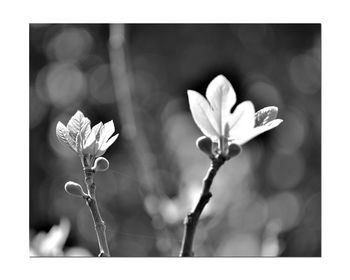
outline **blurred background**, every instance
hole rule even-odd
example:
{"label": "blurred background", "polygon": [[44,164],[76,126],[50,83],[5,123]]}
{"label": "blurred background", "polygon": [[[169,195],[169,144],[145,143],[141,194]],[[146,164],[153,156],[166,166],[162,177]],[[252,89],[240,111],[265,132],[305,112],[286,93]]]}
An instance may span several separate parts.
{"label": "blurred background", "polygon": [[195,140],[202,135],[191,117],[186,91],[192,89],[204,94],[209,82],[219,74],[225,75],[231,82],[237,94],[238,101],[251,100],[257,110],[272,105],[279,107],[279,117],[285,121],[277,128],[259,136],[245,145],[241,154],[227,162],[219,171],[212,186],[213,197],[202,214],[195,238],[194,249],[197,256],[321,256],[321,24],[132,24],[122,25],[90,24],[58,25],[30,24],[30,256],[96,256],[99,252],[92,220],[88,209],[82,199],[69,196],[64,190],[65,181],[75,181],[84,186],[82,169],[78,156],[59,143],[54,129],[59,120],[65,124],[78,109],[91,120],[92,125],[113,120],[120,136],[104,155],[111,163],[108,172],[96,174],[97,196],[102,216],[107,225],[107,236],[112,256],[179,256],[183,231],[183,219],[196,203],[201,191],[201,182],[210,164],[209,158],[195,147]]}

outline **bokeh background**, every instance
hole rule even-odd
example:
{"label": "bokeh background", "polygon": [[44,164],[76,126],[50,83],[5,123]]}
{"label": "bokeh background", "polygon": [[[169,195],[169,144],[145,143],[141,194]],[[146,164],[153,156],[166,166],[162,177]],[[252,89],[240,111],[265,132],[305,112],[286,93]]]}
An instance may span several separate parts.
{"label": "bokeh background", "polygon": [[68,195],[63,188],[66,181],[76,181],[83,185],[83,175],[79,159],[75,154],[60,144],[56,137],[55,128],[58,121],[66,123],[77,110],[81,110],[94,124],[113,120],[120,137],[104,154],[110,162],[110,168],[106,173],[96,174],[97,194],[102,216],[107,225],[107,235],[112,256],[178,256],[183,232],[183,219],[196,203],[201,191],[201,182],[210,164],[209,159],[195,147],[195,141],[201,134],[191,117],[186,94],[188,88],[204,94],[208,83],[219,74],[225,75],[231,82],[237,94],[238,102],[252,100],[257,110],[270,105],[279,106],[279,115],[284,121],[279,127],[260,136],[245,145],[241,154],[228,162],[221,168],[212,185],[213,196],[202,215],[195,239],[194,248],[197,256],[321,256],[321,24],[129,24],[125,25],[89,24],[85,25],[55,24],[30,24],[30,256],[97,256],[98,247],[90,213],[83,200]]}

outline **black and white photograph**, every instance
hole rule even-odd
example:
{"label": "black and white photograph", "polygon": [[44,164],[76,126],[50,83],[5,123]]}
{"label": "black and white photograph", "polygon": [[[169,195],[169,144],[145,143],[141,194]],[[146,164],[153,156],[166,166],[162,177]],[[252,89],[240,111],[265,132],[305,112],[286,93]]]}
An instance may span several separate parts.
{"label": "black and white photograph", "polygon": [[322,23],[308,23],[81,23],[33,23],[29,23],[29,257],[177,257],[199,258],[278,257],[322,257],[321,204],[321,83]]}
{"label": "black and white photograph", "polygon": [[238,279],[251,280],[346,279],[350,276],[347,265],[350,248],[348,161],[350,157],[349,100],[348,88],[350,57],[349,15],[346,1],[310,1],[245,0],[188,1],[134,0],[67,1],[21,0],[0,3],[1,105],[1,174],[0,279],[78,279],[91,280],[116,279],[189,280]]}

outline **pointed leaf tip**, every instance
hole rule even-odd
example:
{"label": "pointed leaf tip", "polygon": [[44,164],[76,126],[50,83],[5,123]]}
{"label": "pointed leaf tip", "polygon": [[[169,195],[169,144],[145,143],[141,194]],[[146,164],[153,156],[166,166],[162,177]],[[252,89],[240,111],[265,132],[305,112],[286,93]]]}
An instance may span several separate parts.
{"label": "pointed leaf tip", "polygon": [[114,143],[117,138],[118,138],[119,134],[117,134],[115,135],[108,140],[108,141],[103,143],[96,155],[98,157],[103,155],[110,146]]}
{"label": "pointed leaf tip", "polygon": [[224,131],[224,126],[230,117],[230,112],[232,108],[236,102],[236,94],[230,82],[223,75],[219,75],[213,79],[209,84],[206,91],[206,96],[210,104],[213,109],[215,117],[219,127],[220,133],[222,135]]}
{"label": "pointed leaf tip", "polygon": [[84,114],[80,111],[78,110],[71,118],[68,123],[67,126],[67,130],[68,128],[69,132],[73,139],[76,139],[78,133],[82,133],[82,136],[85,137],[90,131],[90,120],[84,116]]}
{"label": "pointed leaf tip", "polygon": [[259,127],[260,126],[265,125],[270,122],[276,119],[277,117],[278,111],[278,107],[273,106],[269,106],[262,109],[255,113],[255,127]]}

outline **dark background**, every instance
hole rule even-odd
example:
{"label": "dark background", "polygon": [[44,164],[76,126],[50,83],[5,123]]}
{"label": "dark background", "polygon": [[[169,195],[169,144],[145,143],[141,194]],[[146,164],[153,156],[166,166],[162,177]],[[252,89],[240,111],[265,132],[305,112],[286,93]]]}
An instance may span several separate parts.
{"label": "dark background", "polygon": [[119,25],[55,25],[31,24],[30,29],[30,225],[31,255],[97,255],[98,248],[90,214],[83,200],[67,195],[63,188],[66,181],[76,181],[83,185],[83,176],[78,156],[57,142],[55,127],[59,120],[65,124],[79,108],[93,123],[113,121],[120,136],[104,155],[110,162],[110,168],[106,173],[96,174],[97,196],[103,217],[107,224],[107,234],[112,256],[177,256],[180,249],[184,218],[198,199],[202,180],[210,163],[208,158],[196,149],[195,141],[201,134],[190,114],[186,91],[192,89],[204,94],[208,83],[219,74],[225,75],[231,82],[237,94],[238,101],[251,100],[257,110],[272,105],[279,107],[279,115],[284,121],[279,127],[260,136],[245,145],[241,154],[224,165],[216,177],[212,187],[213,197],[202,216],[197,232],[194,247],[196,256],[321,256],[321,25],[317,24],[143,24]]}

